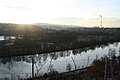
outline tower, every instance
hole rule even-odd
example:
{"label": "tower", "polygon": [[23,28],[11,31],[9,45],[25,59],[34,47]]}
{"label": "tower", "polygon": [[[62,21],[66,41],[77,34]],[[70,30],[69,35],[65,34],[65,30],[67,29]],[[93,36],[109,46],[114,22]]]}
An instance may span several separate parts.
{"label": "tower", "polygon": [[100,15],[100,26],[102,29],[102,15]]}

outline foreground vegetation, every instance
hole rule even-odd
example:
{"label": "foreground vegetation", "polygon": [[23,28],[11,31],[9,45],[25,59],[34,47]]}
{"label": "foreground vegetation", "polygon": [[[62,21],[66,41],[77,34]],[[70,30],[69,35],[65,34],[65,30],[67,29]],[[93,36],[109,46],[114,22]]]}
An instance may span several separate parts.
{"label": "foreground vegetation", "polygon": [[25,80],[120,80],[119,77],[120,79],[120,55],[116,56],[116,54],[113,48],[113,51],[112,48],[109,52],[109,54],[99,59],[95,59],[92,63],[91,66],[84,68],[79,69],[67,72],[61,73],[56,72],[58,71],[53,70],[47,74],[46,73],[42,76],[31,78]]}

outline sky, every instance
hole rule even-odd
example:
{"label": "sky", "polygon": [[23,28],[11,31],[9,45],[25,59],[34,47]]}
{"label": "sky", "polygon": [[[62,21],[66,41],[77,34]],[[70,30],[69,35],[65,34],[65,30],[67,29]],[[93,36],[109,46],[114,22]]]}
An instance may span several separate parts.
{"label": "sky", "polygon": [[94,26],[100,26],[100,15],[102,15],[103,25],[103,27],[120,27],[120,0],[0,0],[0,22],[3,23],[16,23],[23,24],[40,23],[48,23],[57,24],[72,25],[76,25],[89,27]]}

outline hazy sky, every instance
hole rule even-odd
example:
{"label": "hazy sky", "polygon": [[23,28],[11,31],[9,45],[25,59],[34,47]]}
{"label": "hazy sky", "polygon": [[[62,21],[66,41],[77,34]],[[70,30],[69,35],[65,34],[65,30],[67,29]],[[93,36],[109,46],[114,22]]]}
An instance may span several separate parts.
{"label": "hazy sky", "polygon": [[88,26],[99,26],[100,24],[100,14],[103,15],[103,26],[116,26],[116,27],[120,26],[120,0],[0,0],[0,22],[19,23],[46,23],[63,24],[73,25]]}

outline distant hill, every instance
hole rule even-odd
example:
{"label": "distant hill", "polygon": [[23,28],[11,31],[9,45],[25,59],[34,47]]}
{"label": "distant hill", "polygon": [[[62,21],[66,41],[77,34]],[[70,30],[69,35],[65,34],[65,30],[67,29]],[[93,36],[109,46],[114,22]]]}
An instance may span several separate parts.
{"label": "distant hill", "polygon": [[54,24],[42,23],[36,23],[33,25],[39,26],[46,29],[46,28],[51,29],[60,30],[72,28],[85,28],[83,27],[82,27],[74,25],[62,25]]}
{"label": "distant hill", "polygon": [[[40,28],[48,29],[59,30],[68,30],[79,29],[83,29],[87,27],[83,27],[75,25],[63,25],[55,24],[41,23],[34,23],[36,24],[32,24],[32,26],[36,26]],[[21,24],[7,23],[0,23],[0,30],[7,29],[5,30],[9,29],[9,30],[13,28],[14,26],[14,28],[20,26],[25,26],[23,27],[27,26],[31,26],[28,24]]]}

